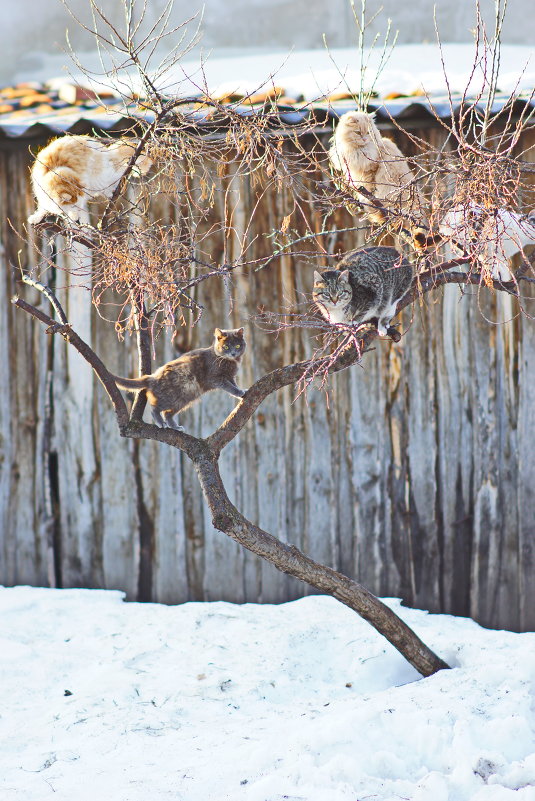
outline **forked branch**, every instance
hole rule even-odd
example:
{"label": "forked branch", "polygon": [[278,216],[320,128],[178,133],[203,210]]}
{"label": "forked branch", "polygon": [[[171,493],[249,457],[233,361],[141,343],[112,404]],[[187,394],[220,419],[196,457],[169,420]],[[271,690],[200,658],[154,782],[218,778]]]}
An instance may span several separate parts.
{"label": "forked branch", "polygon": [[[47,325],[49,333],[60,333],[88,362],[105,388],[114,406],[121,435],[137,439],[154,439],[184,451],[192,461],[197,472],[204,496],[212,514],[214,526],[252,552],[273,564],[277,569],[311,585],[316,589],[331,595],[358,613],[401,652],[403,656],[425,677],[449,666],[430,650],[396,614],[358,583],[328,567],[315,562],[293,546],[287,545],[247,520],[230,502],[218,471],[218,456],[228,430],[235,437],[231,424],[221,426],[219,439],[214,435],[206,440],[171,429],[164,429],[129,418],[125,403],[110,373],[94,352],[72,329],[66,322],[57,322],[51,317],[19,297],[12,299],[15,305]],[[281,387],[300,379],[310,362],[304,362],[282,368],[260,379],[247,394],[239,408],[246,408],[247,419],[267,395]],[[355,362],[357,350],[353,349],[342,352],[333,369],[342,369]],[[37,282],[33,282],[34,287],[44,292],[62,319],[66,319],[59,303],[51,291]],[[374,336],[374,332],[366,332],[363,339]]]}

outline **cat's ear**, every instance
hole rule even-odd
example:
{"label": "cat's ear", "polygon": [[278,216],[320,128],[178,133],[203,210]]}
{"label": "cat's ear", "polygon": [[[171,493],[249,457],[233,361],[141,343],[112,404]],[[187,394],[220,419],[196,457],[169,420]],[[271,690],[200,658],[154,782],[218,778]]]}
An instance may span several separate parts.
{"label": "cat's ear", "polygon": [[350,270],[346,269],[339,273],[339,279],[343,282],[349,283],[349,271]]}
{"label": "cat's ear", "polygon": [[236,330],[236,334],[239,336],[243,336],[244,330],[244,328],[242,327]]}
{"label": "cat's ear", "polygon": [[314,285],[320,284],[324,282],[323,281],[321,274],[318,271],[314,271]]}
{"label": "cat's ear", "polygon": [[215,328],[214,334],[218,339],[222,337],[222,333],[221,329],[217,328]]}

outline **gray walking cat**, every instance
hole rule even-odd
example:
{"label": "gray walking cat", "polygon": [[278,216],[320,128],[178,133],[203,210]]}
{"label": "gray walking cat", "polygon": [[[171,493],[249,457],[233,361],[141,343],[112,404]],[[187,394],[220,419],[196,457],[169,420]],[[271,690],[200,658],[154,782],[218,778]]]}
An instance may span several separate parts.
{"label": "gray walking cat", "polygon": [[379,333],[384,336],[388,335],[398,342],[400,338],[399,333],[388,325],[395,314],[397,304],[410,288],[412,281],[412,269],[410,263],[392,247],[370,247],[349,252],[338,264],[335,270],[314,271],[313,300],[323,316],[331,323],[342,323],[358,325],[368,322],[376,324]]}
{"label": "gray walking cat", "polygon": [[235,378],[245,347],[243,328],[227,330],[215,328],[213,345],[208,348],[200,348],[184,354],[177,359],[165,364],[152,374],[130,379],[113,376],[118,386],[128,390],[147,389],[147,399],[152,408],[152,415],[155,423],[161,427],[169,427],[180,431],[184,430],[173,417],[184,410],[200,398],[206,392],[217,389],[222,389],[239,399],[246,393],[235,384]]}

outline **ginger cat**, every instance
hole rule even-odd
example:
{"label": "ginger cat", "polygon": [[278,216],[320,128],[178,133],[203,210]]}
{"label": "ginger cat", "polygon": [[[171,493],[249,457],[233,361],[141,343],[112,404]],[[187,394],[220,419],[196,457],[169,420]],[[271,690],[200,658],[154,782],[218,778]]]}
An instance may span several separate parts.
{"label": "ginger cat", "polygon": [[362,185],[388,209],[409,214],[424,224],[424,203],[406,159],[394,142],[382,136],[374,123],[374,115],[359,111],[355,112],[350,111],[341,116],[335,132],[329,152],[329,159],[334,169],[343,174],[347,183],[358,199],[365,203],[365,213],[371,222],[379,224],[385,222],[383,213],[369,205],[369,200],[356,190]]}
{"label": "ginger cat", "polygon": [[[88,202],[99,197],[110,198],[119,182],[138,143],[136,139],[115,141],[107,144],[86,135],[74,136],[69,135],[55,139],[38,153],[31,172],[32,186],[37,203],[37,210],[28,217],[28,222],[33,225],[37,224],[48,214],[65,216],[74,221],[78,221]],[[152,164],[152,160],[141,152],[132,173],[136,175],[146,175]]]}

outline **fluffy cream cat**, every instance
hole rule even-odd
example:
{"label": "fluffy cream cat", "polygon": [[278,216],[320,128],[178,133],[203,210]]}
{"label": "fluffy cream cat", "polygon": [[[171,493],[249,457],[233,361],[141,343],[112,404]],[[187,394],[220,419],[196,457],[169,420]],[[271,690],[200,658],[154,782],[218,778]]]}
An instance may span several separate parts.
{"label": "fluffy cream cat", "polygon": [[[68,216],[71,220],[79,220],[82,212],[86,209],[88,201],[99,197],[110,198],[119,182],[138,143],[135,139],[115,141],[107,144],[86,135],[74,136],[69,135],[54,140],[38,153],[31,172],[32,187],[37,203],[37,210],[27,218],[30,224],[37,224],[48,214]],[[148,156],[142,153],[137,159],[133,174],[144,175],[150,169],[152,162]]]}
{"label": "fluffy cream cat", "polygon": [[[355,191],[362,185],[387,208],[395,211],[406,212],[423,224],[424,203],[406,159],[394,142],[382,136],[374,122],[373,114],[350,111],[341,116],[335,132],[329,152],[329,159],[334,169],[343,174],[347,183],[358,199],[369,204],[369,199]],[[366,215],[373,223],[384,223],[384,214],[369,205],[364,207]]]}
{"label": "fluffy cream cat", "polygon": [[464,249],[468,254],[472,254],[482,267],[488,269],[493,279],[503,282],[512,281],[511,259],[514,255],[523,251],[524,247],[535,244],[535,210],[526,216],[501,208],[489,209],[470,203],[454,205],[440,221],[439,231],[446,240],[450,241],[453,248],[457,245]]}

